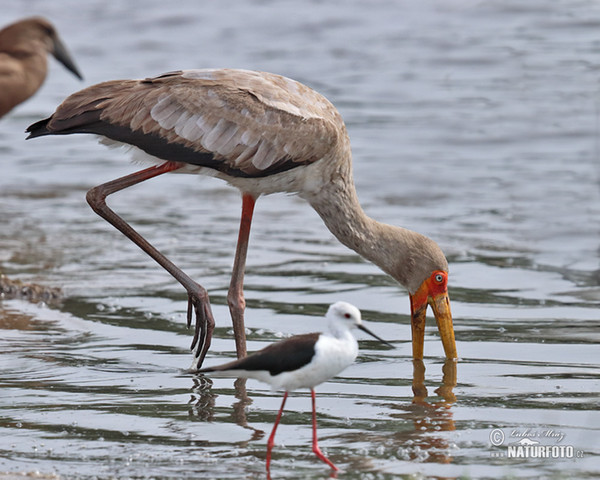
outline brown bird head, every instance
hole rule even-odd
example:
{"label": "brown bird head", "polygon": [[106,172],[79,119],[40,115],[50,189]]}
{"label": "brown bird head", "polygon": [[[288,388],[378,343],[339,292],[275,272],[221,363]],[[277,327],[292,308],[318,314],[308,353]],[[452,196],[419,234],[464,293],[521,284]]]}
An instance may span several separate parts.
{"label": "brown bird head", "polygon": [[423,359],[423,354],[425,324],[427,307],[431,306],[435,317],[446,357],[450,359],[457,358],[457,353],[448,290],[448,262],[438,244],[426,236],[404,229],[398,229],[396,236],[401,242],[397,250],[398,254],[394,263],[394,269],[388,272],[398,281],[408,289],[411,303],[411,316],[413,355],[413,359]]}
{"label": "brown bird head", "polygon": [[28,55],[33,55],[37,54],[42,50],[51,54],[70,71],[81,80],[83,78],[69,53],[52,24],[47,20],[41,17],[31,17],[12,24],[0,30],[0,51],[9,53],[18,58]]}

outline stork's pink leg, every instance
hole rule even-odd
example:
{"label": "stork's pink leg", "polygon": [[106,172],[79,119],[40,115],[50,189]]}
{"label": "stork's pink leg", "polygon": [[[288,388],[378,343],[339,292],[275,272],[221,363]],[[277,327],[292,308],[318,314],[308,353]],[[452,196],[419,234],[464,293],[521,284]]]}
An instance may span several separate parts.
{"label": "stork's pink leg", "polygon": [[338,467],[335,466],[321,451],[318,445],[317,433],[316,412],[316,395],[314,389],[311,389],[312,403],[312,413],[313,435],[313,446],[312,450],[318,458],[327,464],[335,471],[339,471]]}
{"label": "stork's pink leg", "polygon": [[242,197],[242,212],[241,216],[238,240],[230,285],[227,298],[232,319],[237,356],[239,358],[245,357],[247,353],[246,346],[246,340],[244,318],[244,313],[246,304],[243,291],[244,274],[247,256],[248,244],[255,202],[255,198],[251,194],[244,193]]}
{"label": "stork's pink leg", "polygon": [[194,338],[191,347],[198,359],[197,364],[201,365],[211,342],[212,334],[215,324],[206,290],[194,281],[154,247],[126,222],[106,205],[106,198],[111,194],[146,180],[171,171],[179,169],[182,165],[176,162],[165,162],[165,163],[142,170],[95,187],[88,191],[86,198],[93,210],[125,235],[149,255],[177,280],[188,291],[188,305],[187,318],[188,328],[191,324],[192,308],[195,312],[196,321]]}
{"label": "stork's pink leg", "polygon": [[288,396],[287,390],[284,394],[282,403],[274,424],[272,431],[268,440],[267,448],[266,467],[267,472],[270,472],[271,452],[274,445],[274,441],[276,430],[280,421],[286,401]]}

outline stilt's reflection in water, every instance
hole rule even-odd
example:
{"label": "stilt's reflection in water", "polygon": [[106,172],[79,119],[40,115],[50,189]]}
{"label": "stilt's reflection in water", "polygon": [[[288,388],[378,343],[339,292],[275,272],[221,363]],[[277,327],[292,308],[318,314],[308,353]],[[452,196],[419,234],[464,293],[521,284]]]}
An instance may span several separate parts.
{"label": "stilt's reflection in water", "polygon": [[[213,381],[208,377],[202,375],[198,375],[193,378],[194,385],[192,389],[193,394],[189,402],[190,406],[189,415],[204,421],[213,421],[215,412],[215,399],[219,396],[212,391]],[[246,386],[246,379],[239,378],[234,381],[234,395],[237,400],[231,407],[233,421],[238,425],[252,432],[251,438],[241,443],[240,446],[246,446],[249,442],[259,440],[265,436],[265,432],[259,429],[254,428],[248,424],[246,412],[248,406],[252,404],[252,399],[248,396]]]}

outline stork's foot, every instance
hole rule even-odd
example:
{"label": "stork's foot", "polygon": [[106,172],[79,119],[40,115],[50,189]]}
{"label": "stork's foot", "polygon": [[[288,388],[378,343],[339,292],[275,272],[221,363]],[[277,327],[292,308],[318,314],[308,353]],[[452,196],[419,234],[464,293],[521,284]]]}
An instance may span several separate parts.
{"label": "stork's foot", "polygon": [[205,289],[199,285],[196,293],[188,293],[187,327],[190,328],[192,324],[192,317],[195,317],[195,329],[191,347],[194,359],[192,369],[196,369],[201,366],[211,343],[215,323],[207,293]]}

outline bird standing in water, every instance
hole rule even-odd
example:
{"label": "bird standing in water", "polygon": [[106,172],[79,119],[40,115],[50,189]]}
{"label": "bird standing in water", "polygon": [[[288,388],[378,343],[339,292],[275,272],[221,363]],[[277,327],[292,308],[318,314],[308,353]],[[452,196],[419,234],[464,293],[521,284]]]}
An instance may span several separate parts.
{"label": "bird standing in water", "polygon": [[46,78],[47,70],[47,55],[51,54],[79,79],[82,77],[53,25],[46,19],[39,17],[31,17],[7,26],[0,31],[0,118],[13,108],[33,95],[41,86]]}
{"label": "bird standing in water", "polygon": [[312,407],[313,450],[316,456],[337,472],[338,468],[320,451],[317,438],[315,387],[337,375],[354,362],[358,354],[358,343],[350,330],[357,328],[362,330],[388,346],[393,346],[373,333],[362,324],[361,313],[356,307],[348,303],[340,301],[330,306],[326,315],[329,322],[329,332],[297,335],[271,345],[246,357],[222,365],[200,369],[198,373],[210,373],[215,376],[223,376],[255,379],[271,385],[274,390],[283,390],[284,394],[281,406],[268,441],[267,448],[266,469],[270,470],[271,453],[274,445],[274,438],[289,392],[302,388],[309,388],[311,392]]}
{"label": "bird standing in water", "polygon": [[89,87],[68,97],[49,118],[40,121],[28,127],[29,137],[86,133],[101,135],[110,141],[135,146],[138,159],[146,159],[156,165],[96,187],[88,192],[87,199],[94,210],[139,246],[181,283],[188,293],[188,326],[195,311],[196,329],[192,345],[196,366],[201,365],[211,341],[214,320],[206,290],[170,261],[105,204],[108,195],[156,176],[172,171],[215,176],[238,188],[242,195],[242,210],[238,241],[227,299],[231,314],[238,358],[246,356],[243,283],[250,229],[255,202],[259,196],[279,192],[296,193],[310,203],[338,240],[381,268],[409,291],[411,304],[413,358],[423,358],[426,308],[429,304],[434,312],[446,356],[457,357],[448,292],[448,263],[439,246],[428,237],[407,229],[381,223],[367,216],[359,204],[353,180],[350,141],[341,115],[325,97],[296,81],[271,73],[229,69],[204,69],[172,72],[142,80],[115,80]]}

